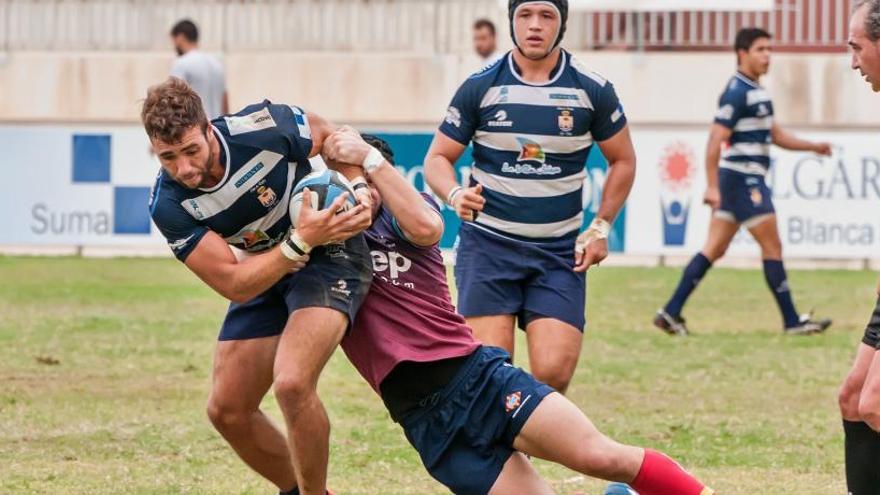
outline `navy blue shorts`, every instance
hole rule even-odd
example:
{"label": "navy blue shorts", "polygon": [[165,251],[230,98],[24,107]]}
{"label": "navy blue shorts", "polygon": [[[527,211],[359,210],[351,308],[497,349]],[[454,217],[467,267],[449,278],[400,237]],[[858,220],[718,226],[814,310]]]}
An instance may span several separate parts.
{"label": "navy blue shorts", "polygon": [[723,218],[741,224],[747,224],[754,219],[776,213],[772,200],[772,193],[762,176],[745,174],[727,169],[721,168],[719,172],[719,185],[721,201],[720,209],[715,212],[716,217]]}
{"label": "navy blue shorts", "polygon": [[459,234],[454,271],[458,293],[458,312],[466,317],[513,314],[517,316],[519,326],[524,329],[532,320],[544,317],[551,318],[567,323],[582,331],[585,325],[586,274],[573,272],[575,237],[549,243],[530,243],[503,237],[463,223]]}
{"label": "navy blue shorts", "polygon": [[243,304],[231,303],[220,331],[219,340],[243,340],[280,335],[283,331],[290,314],[299,309],[310,307],[325,307],[334,309],[346,315],[351,323],[367,294],[372,280],[372,264],[366,241],[361,234],[342,244],[315,248],[310,255],[310,260],[305,268],[294,274],[286,276],[265,292]]}
{"label": "navy blue shorts", "polygon": [[486,495],[499,477],[505,463],[514,452],[513,441],[542,400],[554,390],[521,369],[510,365],[510,356],[503,349],[492,347],[480,347],[467,361],[449,384],[431,398],[430,403],[406,416],[401,422],[407,439],[416,448],[424,465],[430,474],[456,494],[473,495]]}

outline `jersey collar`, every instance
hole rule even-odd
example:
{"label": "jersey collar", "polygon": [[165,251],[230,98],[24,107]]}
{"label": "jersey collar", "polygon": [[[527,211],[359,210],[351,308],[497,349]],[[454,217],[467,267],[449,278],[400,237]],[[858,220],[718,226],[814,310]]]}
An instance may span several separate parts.
{"label": "jersey collar", "polygon": [[225,163],[224,177],[218,184],[210,188],[199,188],[201,191],[210,193],[215,191],[222,187],[229,178],[231,166],[230,163],[230,157],[228,145],[221,132],[211,124],[211,130],[222,145],[220,148],[220,155],[219,159],[221,163]]}
{"label": "jersey collar", "polygon": [[760,85],[755,81],[751,79],[744,74],[738,70],[737,71],[735,76],[743,82],[755,88],[760,88]]}
{"label": "jersey collar", "polygon": [[549,86],[557,81],[564,71],[567,61],[567,54],[565,50],[560,49],[560,56],[555,67],[551,72],[551,77],[549,81],[542,83],[537,83],[526,81],[521,77],[521,71],[514,61],[513,52],[509,52],[508,57],[511,72],[517,80],[524,84],[532,86]]}

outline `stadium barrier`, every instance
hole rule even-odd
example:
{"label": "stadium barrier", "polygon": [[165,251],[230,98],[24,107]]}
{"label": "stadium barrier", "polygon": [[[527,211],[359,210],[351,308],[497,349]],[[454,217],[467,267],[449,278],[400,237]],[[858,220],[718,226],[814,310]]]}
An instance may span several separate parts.
{"label": "stadium barrier", "polygon": [[[163,239],[149,219],[148,203],[158,164],[139,125],[117,125],[113,126],[0,126],[0,142],[9,165],[0,198],[6,228],[0,230],[0,252],[19,254],[34,253],[112,255],[168,255]],[[873,132],[855,131],[806,132],[805,136],[830,140],[836,147],[832,158],[775,150],[772,183],[784,248],[788,258],[806,260],[826,259],[844,261],[832,266],[865,267],[876,255],[880,246],[880,224],[873,207],[880,198],[880,155]],[[707,132],[701,128],[674,129],[646,126],[633,127],[640,169],[629,202],[615,224],[610,246],[636,264],[676,263],[701,248],[711,213],[701,204],[706,175],[701,163]],[[431,133],[379,132],[394,148],[400,170],[419,189],[425,190],[422,161],[431,139]],[[590,157],[584,191],[585,223],[589,222],[597,209],[607,165],[596,147]],[[747,235],[738,235],[731,248],[731,259],[755,260],[759,250]],[[459,222],[448,208],[444,210],[447,229],[441,247],[452,248]],[[462,180],[469,175],[470,156],[468,152],[457,165]],[[35,173],[40,173],[40,185],[35,185]]]}

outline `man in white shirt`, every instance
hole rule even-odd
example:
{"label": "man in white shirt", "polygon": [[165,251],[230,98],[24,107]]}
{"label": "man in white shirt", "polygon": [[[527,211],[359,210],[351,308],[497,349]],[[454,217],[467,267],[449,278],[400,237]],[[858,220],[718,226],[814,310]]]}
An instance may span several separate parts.
{"label": "man in white shirt", "polygon": [[503,53],[499,53],[497,50],[496,31],[494,23],[487,19],[483,18],[475,21],[473,28],[473,44],[476,54],[481,58],[483,65],[487,65],[500,58]]}
{"label": "man in white shirt", "polygon": [[221,62],[215,57],[198,50],[198,42],[199,34],[197,26],[191,20],[180,20],[172,29],[170,34],[176,51],[179,56],[172,67],[170,75],[185,80],[196,92],[200,96],[208,120],[213,119],[228,112],[228,99],[224,72]]}

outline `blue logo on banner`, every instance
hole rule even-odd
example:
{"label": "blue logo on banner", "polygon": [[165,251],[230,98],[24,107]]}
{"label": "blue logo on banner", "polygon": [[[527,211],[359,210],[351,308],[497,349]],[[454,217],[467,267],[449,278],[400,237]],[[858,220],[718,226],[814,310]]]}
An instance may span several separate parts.
{"label": "blue logo on banner", "polygon": [[691,185],[696,172],[695,165],[695,155],[693,149],[686,142],[673,142],[665,148],[659,162],[661,212],[663,220],[664,246],[684,246],[685,244],[690,202]]}
{"label": "blue logo on banner", "polygon": [[[111,186],[111,156],[112,136],[104,134],[73,134],[72,139],[72,183],[77,184],[106,184]],[[113,186],[113,234],[151,234],[151,221],[148,209],[150,187],[135,187]]]}

